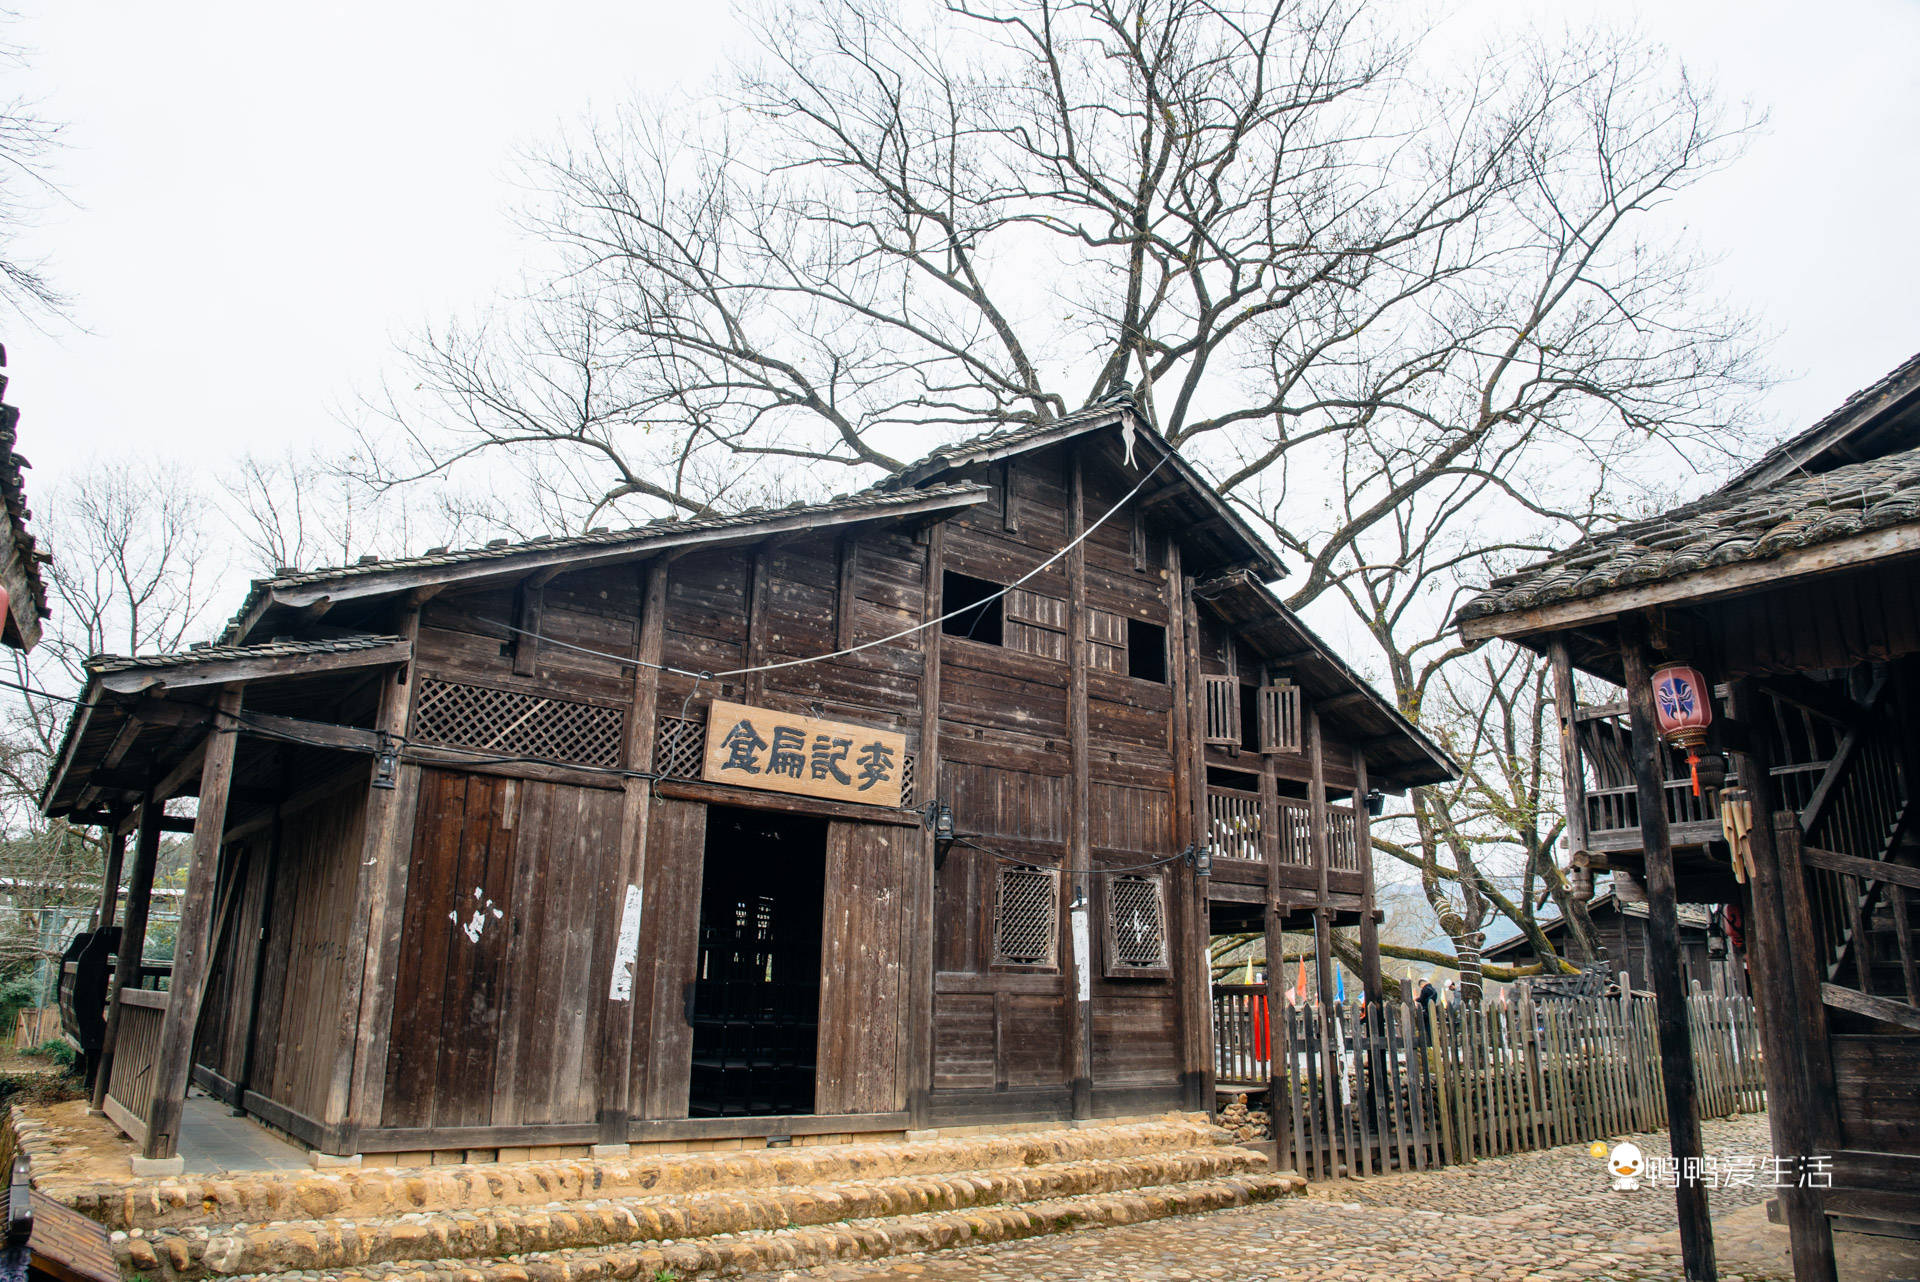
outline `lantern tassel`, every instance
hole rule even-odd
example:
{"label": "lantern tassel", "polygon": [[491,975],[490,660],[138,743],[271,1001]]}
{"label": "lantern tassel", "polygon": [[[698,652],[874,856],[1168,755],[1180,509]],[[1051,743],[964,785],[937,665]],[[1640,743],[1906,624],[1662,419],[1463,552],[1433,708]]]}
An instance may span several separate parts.
{"label": "lantern tassel", "polygon": [[1692,792],[1696,798],[1702,796],[1702,792],[1698,774],[1699,756],[1696,750],[1688,748],[1688,760],[1690,768]]}

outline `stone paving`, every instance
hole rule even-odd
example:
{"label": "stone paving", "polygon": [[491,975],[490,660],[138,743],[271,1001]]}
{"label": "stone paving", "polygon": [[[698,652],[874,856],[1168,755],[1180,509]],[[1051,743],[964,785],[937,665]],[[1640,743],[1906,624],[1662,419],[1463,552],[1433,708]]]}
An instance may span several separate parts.
{"label": "stone paving", "polygon": [[[1472,1166],[1313,1185],[1309,1196],[1248,1208],[891,1260],[754,1276],[753,1281],[910,1282],[1124,1282],[1295,1282],[1397,1282],[1401,1279],[1496,1282],[1525,1279],[1603,1279],[1607,1282],[1662,1282],[1683,1277],[1674,1236],[1674,1200],[1669,1190],[1612,1191],[1599,1160],[1583,1145],[1485,1161]],[[1705,1123],[1705,1151],[1719,1156],[1764,1157],[1772,1150],[1765,1113]],[[1712,1213],[1751,1219],[1770,1191],[1744,1186],[1711,1192]],[[1784,1263],[1725,1260],[1720,1271],[1721,1282],[1791,1282]],[[1634,1137],[1648,1153],[1665,1152],[1666,1136]]]}

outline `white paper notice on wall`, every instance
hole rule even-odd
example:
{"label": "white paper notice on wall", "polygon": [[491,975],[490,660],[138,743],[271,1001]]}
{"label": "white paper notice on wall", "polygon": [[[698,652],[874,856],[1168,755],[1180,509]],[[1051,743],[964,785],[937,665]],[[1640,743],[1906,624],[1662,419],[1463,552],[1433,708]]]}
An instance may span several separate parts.
{"label": "white paper notice on wall", "polygon": [[1071,924],[1074,958],[1077,980],[1078,1000],[1083,1003],[1091,1000],[1090,922],[1087,906],[1083,902],[1072,907]]}
{"label": "white paper notice on wall", "polygon": [[631,1000],[641,920],[642,894],[638,886],[630,884],[627,888],[611,980],[609,999],[615,1001]]}

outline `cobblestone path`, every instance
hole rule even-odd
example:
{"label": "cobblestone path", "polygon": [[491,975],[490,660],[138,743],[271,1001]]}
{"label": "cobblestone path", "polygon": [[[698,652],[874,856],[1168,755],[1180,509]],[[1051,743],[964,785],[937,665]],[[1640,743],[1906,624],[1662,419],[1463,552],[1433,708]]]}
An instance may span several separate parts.
{"label": "cobblestone path", "polygon": [[[754,1282],[824,1278],[834,1282],[1190,1282],[1398,1281],[1404,1279],[1492,1282],[1526,1279],[1604,1279],[1608,1282],[1665,1282],[1683,1277],[1672,1235],[1675,1211],[1670,1190],[1612,1191],[1587,1146],[1574,1146],[1435,1171],[1314,1185],[1308,1196],[1256,1207],[879,1262],[757,1276]],[[1764,1157],[1772,1150],[1765,1116],[1758,1113],[1704,1124],[1705,1149],[1714,1155]],[[1765,1201],[1768,1190],[1743,1187],[1712,1191],[1715,1217]],[[1790,1274],[1722,1266],[1721,1282],[1790,1282]],[[1649,1153],[1666,1151],[1663,1134],[1635,1139]]]}

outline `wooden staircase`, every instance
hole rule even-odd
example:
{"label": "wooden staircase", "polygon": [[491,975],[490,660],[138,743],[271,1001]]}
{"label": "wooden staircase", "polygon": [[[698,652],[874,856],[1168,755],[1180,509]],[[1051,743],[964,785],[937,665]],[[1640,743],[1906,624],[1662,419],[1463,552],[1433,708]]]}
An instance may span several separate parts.
{"label": "wooden staircase", "polygon": [[123,1275],[165,1280],[316,1272],[334,1278],[476,1282],[706,1275],[793,1268],[990,1242],[1243,1205],[1301,1193],[1305,1184],[1197,1117],[1176,1116],[1151,1122],[991,1136],[567,1162],[544,1162],[134,1182],[68,1192],[75,1207],[112,1227]]}

